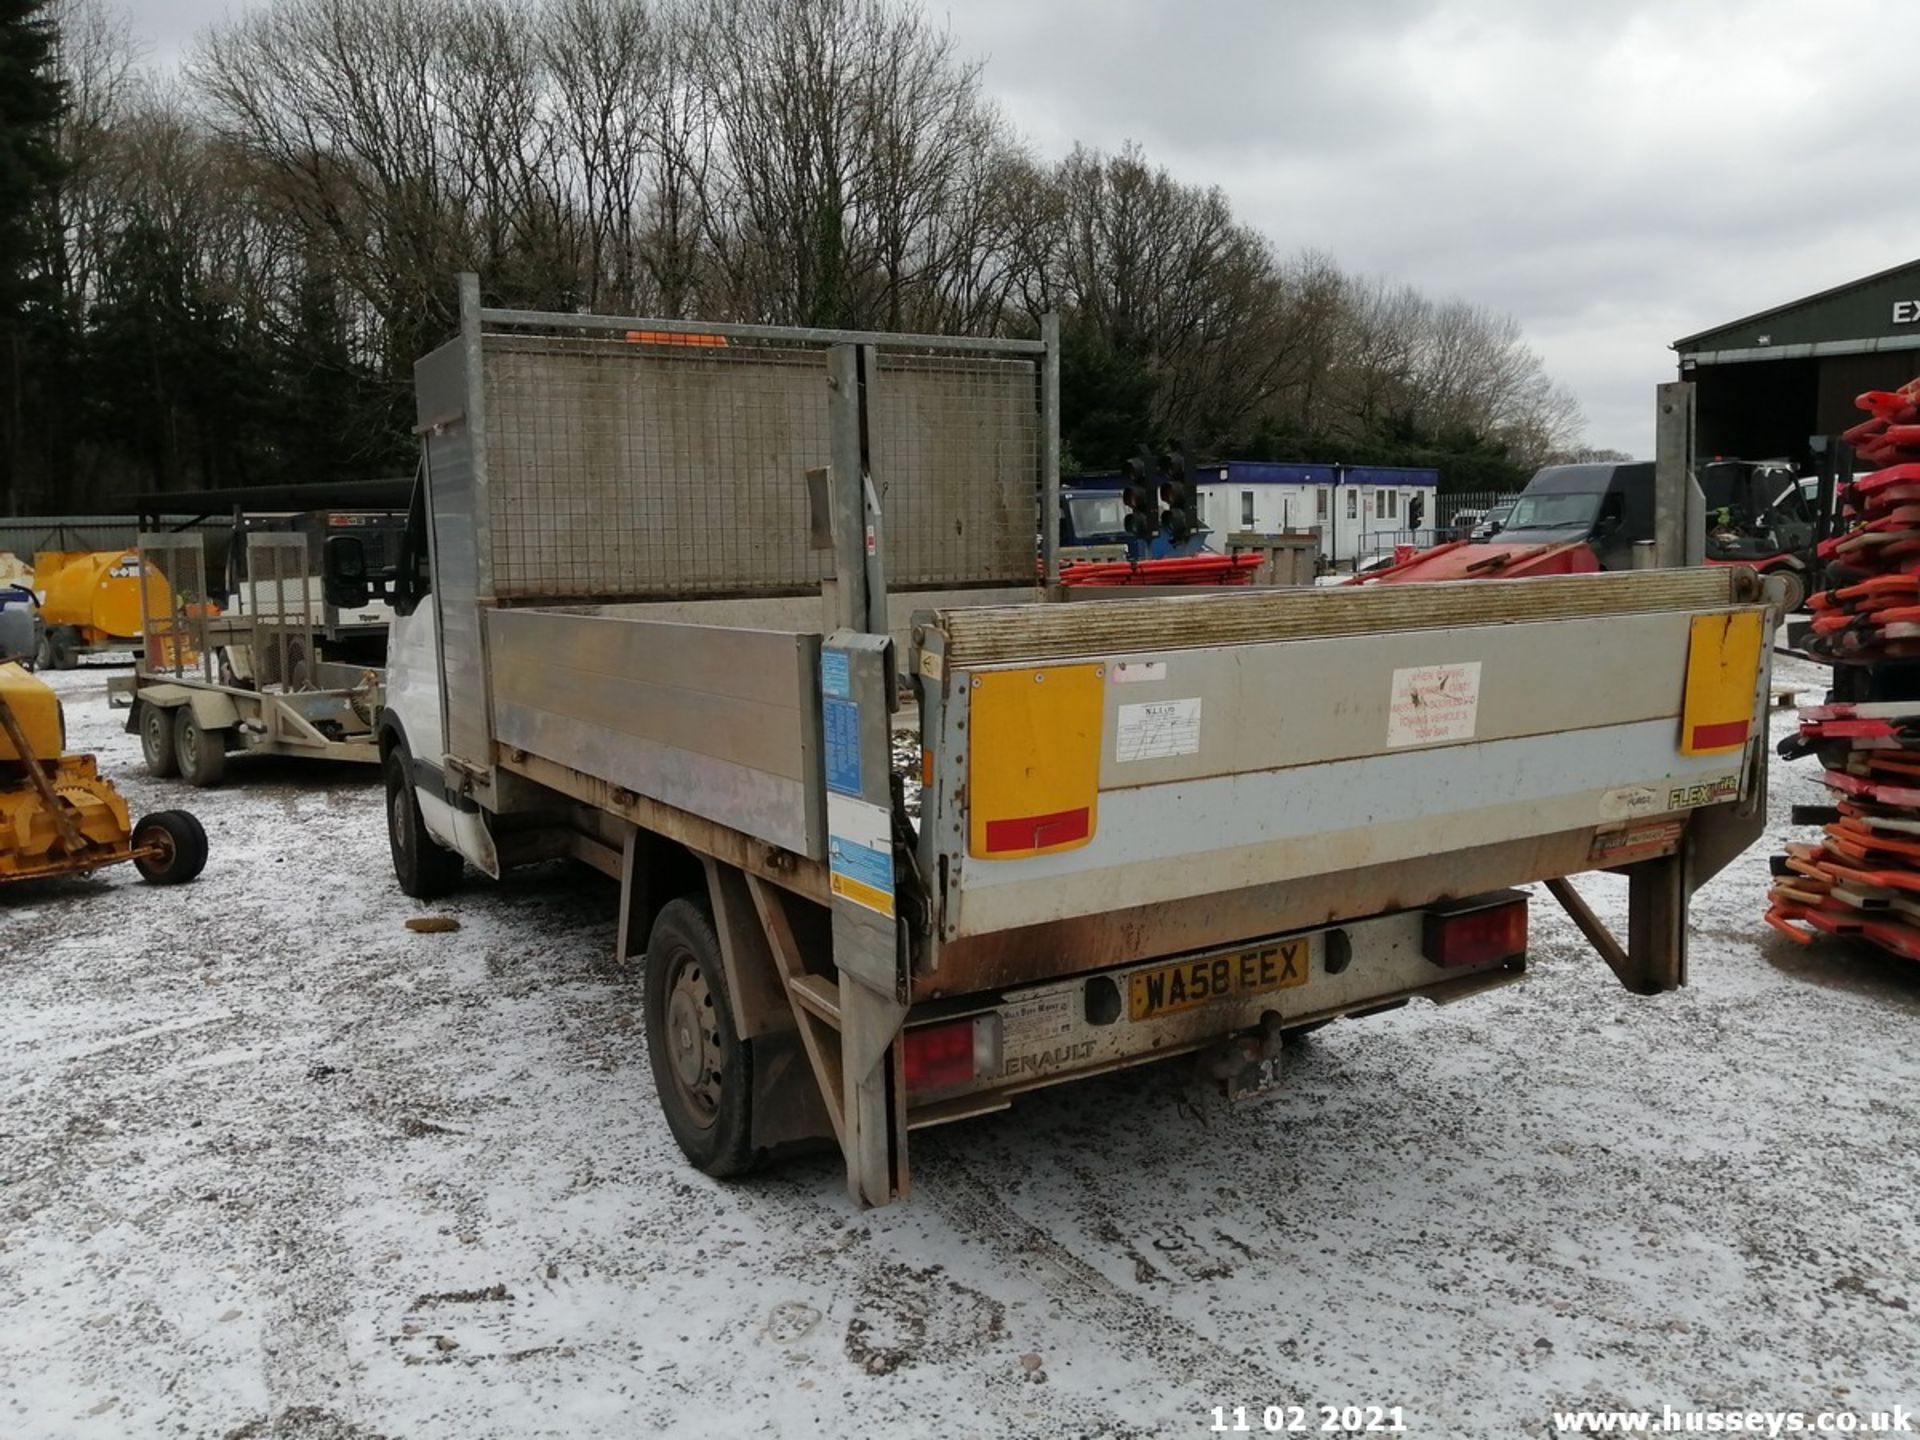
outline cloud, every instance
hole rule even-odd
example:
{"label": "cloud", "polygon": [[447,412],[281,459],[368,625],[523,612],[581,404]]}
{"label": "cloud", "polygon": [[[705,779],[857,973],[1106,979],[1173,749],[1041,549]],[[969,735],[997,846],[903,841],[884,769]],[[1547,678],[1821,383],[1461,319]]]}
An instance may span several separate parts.
{"label": "cloud", "polygon": [[1060,153],[1076,140],[1108,150],[1131,138],[1182,178],[1220,185],[1280,249],[1323,248],[1350,270],[1384,274],[1515,314],[1554,375],[1582,398],[1594,442],[1646,454],[1651,446],[1652,385],[1675,376],[1669,342],[1681,335],[1915,257],[1920,198],[1903,193],[1888,164],[1904,118],[1870,58],[1905,30],[1903,9],[1871,0],[1839,10],[1773,0],[1749,4],[1661,4],[1640,0],[1546,6],[1509,0],[1406,0],[1361,6],[1308,3],[1054,5],[978,0],[949,17],[961,47],[986,56],[985,83],[1045,152]]}
{"label": "cloud", "polygon": [[[1061,156],[1077,142],[1110,151],[1132,139],[1183,180],[1219,185],[1280,251],[1318,247],[1351,271],[1393,275],[1439,297],[1457,296],[1516,315],[1555,377],[1581,397],[1595,443],[1647,454],[1651,445],[1652,385],[1675,375],[1669,342],[1681,335],[1916,257],[1920,198],[1902,184],[1895,156],[1906,132],[1898,88],[1881,58],[1911,29],[1906,7],[1884,0],[1818,7],[1791,0],[1567,0],[1555,5],[1523,0],[1186,0],[971,0],[942,13],[962,52],[983,61],[983,83],[1041,155]],[[161,60],[175,60],[204,25],[259,0],[140,0],[133,17]]]}

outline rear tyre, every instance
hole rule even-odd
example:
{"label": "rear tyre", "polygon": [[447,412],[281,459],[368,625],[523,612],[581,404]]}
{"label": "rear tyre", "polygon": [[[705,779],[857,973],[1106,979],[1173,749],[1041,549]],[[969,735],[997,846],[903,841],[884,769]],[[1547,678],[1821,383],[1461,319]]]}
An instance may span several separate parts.
{"label": "rear tyre", "polygon": [[705,900],[681,897],[663,906],[651,930],[645,960],[645,1018],[650,1062],[664,1116],[681,1150],[696,1167],[717,1179],[747,1174],[759,1159],[751,1147],[751,1048],[735,1034],[717,936]]}
{"label": "rear tyre", "polygon": [[1798,572],[1790,569],[1783,569],[1777,572],[1785,582],[1787,593],[1782,606],[1782,617],[1796,613],[1803,605],[1807,597],[1807,585],[1805,576]]}
{"label": "rear tyre", "polygon": [[219,785],[224,777],[226,763],[225,730],[202,728],[189,704],[177,707],[174,719],[174,748],[179,774],[195,787],[208,788]]}
{"label": "rear tyre", "polygon": [[77,639],[69,628],[56,626],[47,631],[42,640],[47,652],[47,667],[59,671],[70,671],[78,668],[79,657],[76,651]]}
{"label": "rear tyre", "polygon": [[440,845],[428,832],[421,817],[413,785],[408,752],[401,748],[391,750],[383,763],[390,848],[395,876],[404,894],[414,898],[427,899],[442,897],[457,888],[465,870],[462,856]]}
{"label": "rear tyre", "polygon": [[174,744],[172,711],[148,702],[140,702],[139,729],[144,760],[148,773],[155,778],[163,779],[174,778],[180,773]]}
{"label": "rear tyre", "polygon": [[137,850],[149,850],[153,853],[136,855],[133,863],[144,881],[157,885],[172,885],[191,881],[202,872],[208,856],[208,842],[203,828],[195,816],[183,810],[168,810],[144,817],[133,827],[131,842]]}

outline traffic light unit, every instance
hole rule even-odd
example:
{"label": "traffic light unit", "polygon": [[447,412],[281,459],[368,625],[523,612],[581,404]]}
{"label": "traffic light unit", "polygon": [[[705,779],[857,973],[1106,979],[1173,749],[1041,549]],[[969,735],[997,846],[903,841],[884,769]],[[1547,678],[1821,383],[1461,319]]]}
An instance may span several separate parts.
{"label": "traffic light unit", "polygon": [[1177,445],[1161,454],[1158,460],[1160,497],[1165,507],[1160,518],[1172,545],[1182,546],[1199,528],[1197,491],[1188,474],[1186,461],[1182,448]]}
{"label": "traffic light unit", "polygon": [[1150,541],[1158,532],[1159,515],[1154,486],[1149,477],[1148,463],[1143,459],[1135,458],[1124,461],[1123,470],[1125,481],[1121,496],[1128,511],[1123,524],[1128,535],[1143,542]]}

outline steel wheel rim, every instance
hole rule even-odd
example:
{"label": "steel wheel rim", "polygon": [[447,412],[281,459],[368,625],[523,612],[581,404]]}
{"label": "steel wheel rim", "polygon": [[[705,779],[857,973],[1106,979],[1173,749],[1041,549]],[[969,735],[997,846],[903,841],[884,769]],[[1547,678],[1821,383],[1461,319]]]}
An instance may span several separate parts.
{"label": "steel wheel rim", "polygon": [[722,1056],[714,994],[701,962],[689,954],[678,956],[667,981],[665,1037],[669,1073],[684,1105],[701,1129],[709,1128],[717,1117],[722,1097]]}
{"label": "steel wheel rim", "polygon": [[406,797],[402,786],[396,784],[390,788],[388,810],[390,835],[395,851],[404,858],[409,852],[411,837],[407,822]]}
{"label": "steel wheel rim", "polygon": [[148,858],[148,863],[157,871],[163,873],[171,869],[176,854],[172,836],[164,826],[152,826],[145,833],[147,838],[142,842],[142,848],[151,847],[156,853]]}
{"label": "steel wheel rim", "polygon": [[163,744],[168,737],[164,734],[165,713],[150,706],[143,731],[143,738],[150,758],[164,753]]}
{"label": "steel wheel rim", "polygon": [[182,728],[180,746],[183,760],[189,770],[196,769],[199,749],[199,734],[197,726],[190,723]]}

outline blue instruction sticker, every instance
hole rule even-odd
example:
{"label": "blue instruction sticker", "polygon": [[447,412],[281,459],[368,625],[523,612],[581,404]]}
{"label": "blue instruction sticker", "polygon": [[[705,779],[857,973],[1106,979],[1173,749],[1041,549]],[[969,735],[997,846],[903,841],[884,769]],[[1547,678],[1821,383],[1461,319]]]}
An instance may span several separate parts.
{"label": "blue instruction sticker", "polygon": [[853,700],[826,698],[823,702],[823,718],[826,784],[829,790],[857,798],[862,792],[862,774],[859,707]]}
{"label": "blue instruction sticker", "polygon": [[846,652],[828,649],[821,653],[821,676],[823,695],[844,698],[850,696],[850,679],[849,658]]}

